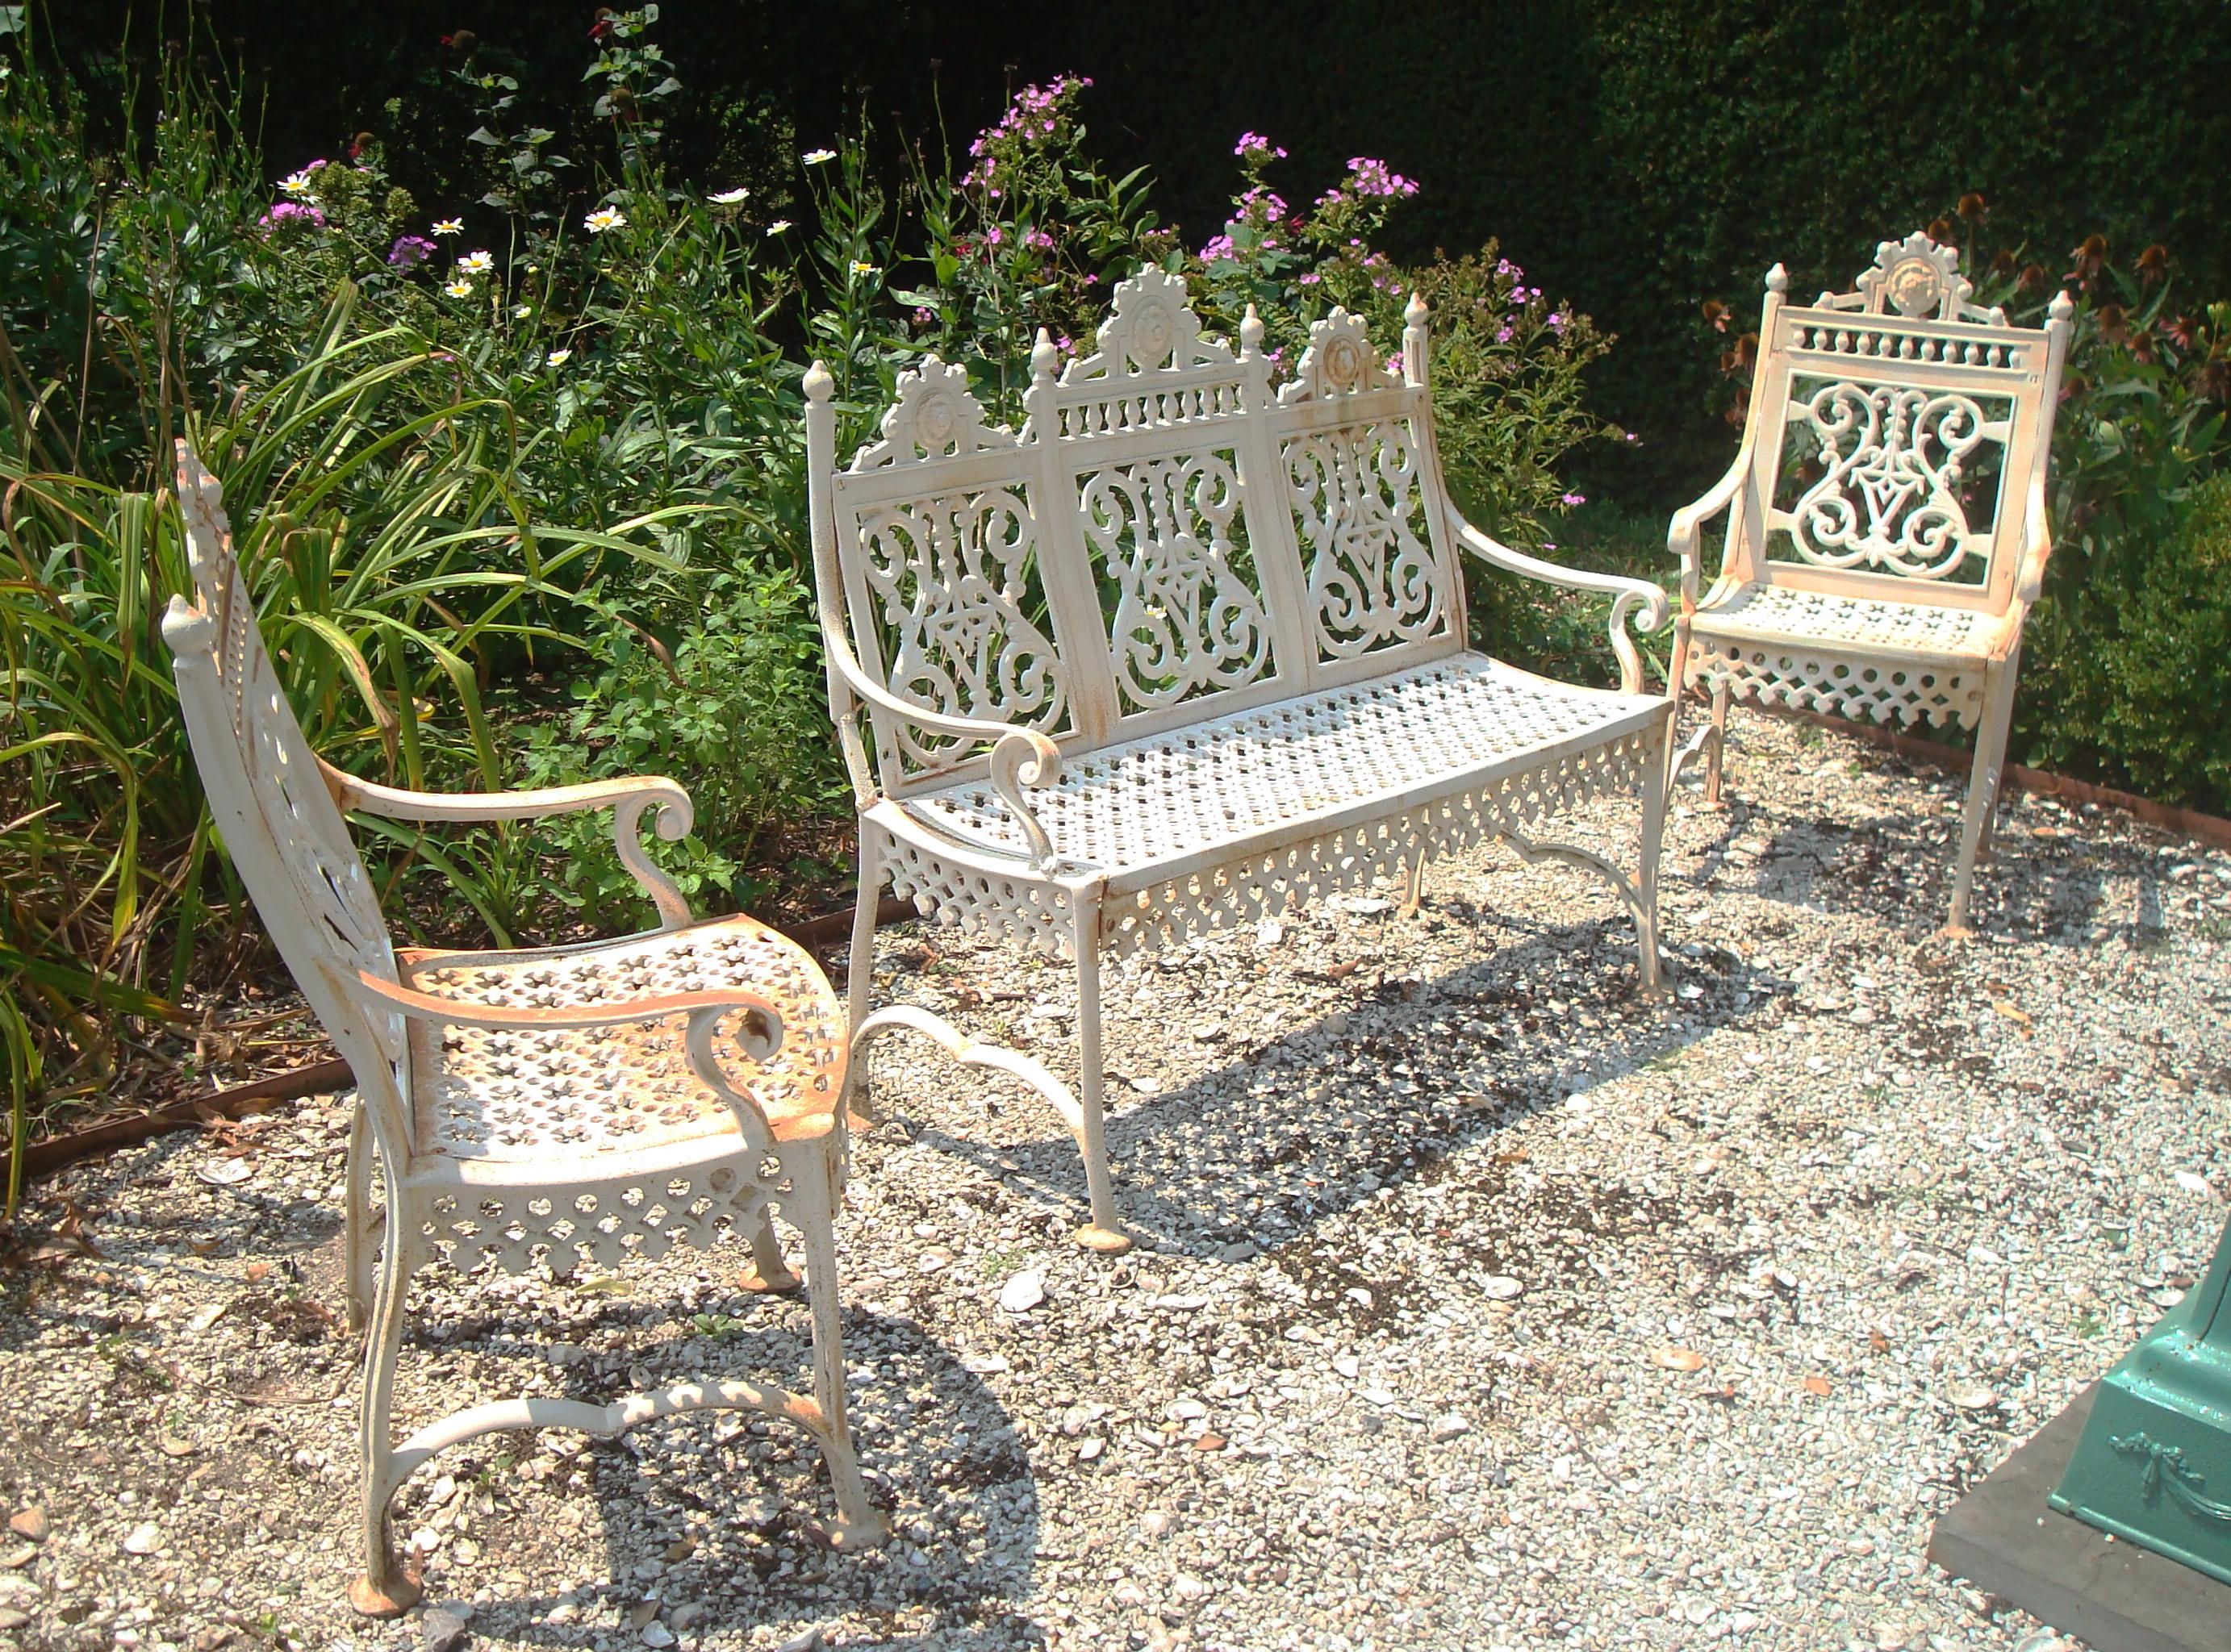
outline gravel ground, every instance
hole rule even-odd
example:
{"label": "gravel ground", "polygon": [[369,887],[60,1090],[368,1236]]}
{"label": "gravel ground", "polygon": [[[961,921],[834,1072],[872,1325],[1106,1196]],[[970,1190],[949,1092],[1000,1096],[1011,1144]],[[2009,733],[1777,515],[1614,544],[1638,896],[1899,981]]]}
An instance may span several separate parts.
{"label": "gravel ground", "polygon": [[[0,1535],[0,1648],[365,1648],[471,1647],[1374,1648],[2038,1649],[2060,1642],[1924,1563],[1933,1518],[2114,1360],[2205,1262],[2231,1195],[2231,860],[2103,814],[2025,799],[2007,821],[1974,945],[1940,939],[1959,787],[1808,728],[1739,716],[1728,814],[1676,809],[1662,889],[1677,996],[1638,1000],[1629,928],[1601,885],[1491,849],[1437,868],[1416,914],[1361,898],[1112,971],[1109,1062],[1125,1104],[1110,1128],[1127,1212],[1148,1244],[1113,1262],[1071,1249],[1083,1177],[1067,1142],[1026,1096],[888,1043],[876,1068],[883,1122],[858,1138],[842,1240],[857,1426],[892,1546],[839,1557],[816,1541],[828,1494],[803,1436],[716,1412],[592,1446],[574,1435],[492,1436],[444,1455],[398,1500],[398,1529],[425,1552],[430,1612],[366,1626],[341,1601],[354,1561],[353,1348],[336,1323],[342,1099],[125,1152],[47,1184],[31,1216],[36,1259],[0,1274],[0,1508],[42,1539]],[[594,1396],[709,1371],[805,1380],[804,1307],[738,1293],[734,1250],[674,1255],[574,1284],[424,1275],[397,1401],[403,1423],[521,1390]],[[913,925],[885,935],[878,983],[1051,1059],[1067,1048],[1075,1006],[1061,971]]]}

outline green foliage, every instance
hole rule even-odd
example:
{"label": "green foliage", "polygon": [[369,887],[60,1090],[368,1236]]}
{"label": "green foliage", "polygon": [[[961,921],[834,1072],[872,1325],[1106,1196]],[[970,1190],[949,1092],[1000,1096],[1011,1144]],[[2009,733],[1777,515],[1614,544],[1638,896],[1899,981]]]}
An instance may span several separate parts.
{"label": "green foliage", "polygon": [[[530,726],[524,769],[530,784],[567,781],[589,777],[650,773],[687,777],[695,812],[694,834],[670,859],[676,881],[695,906],[752,907],[779,893],[756,854],[763,837],[790,823],[826,813],[841,803],[825,755],[827,716],[819,644],[810,593],[788,571],[715,574],[701,583],[708,612],[669,649],[617,604],[609,607],[595,649],[597,669],[574,678],[571,713]],[[579,917],[602,928],[639,927],[656,914],[616,855],[606,820],[577,816],[547,831],[564,898]]]}
{"label": "green foliage", "polygon": [[2194,490],[2183,519],[2166,536],[2105,562],[2076,600],[2041,610],[2032,626],[2033,647],[2049,669],[2025,669],[2025,697],[2035,701],[2043,683],[2055,698],[2037,738],[2049,761],[2086,769],[2147,797],[2231,813],[2231,749],[2222,732],[2231,723],[2231,474],[2219,474]]}

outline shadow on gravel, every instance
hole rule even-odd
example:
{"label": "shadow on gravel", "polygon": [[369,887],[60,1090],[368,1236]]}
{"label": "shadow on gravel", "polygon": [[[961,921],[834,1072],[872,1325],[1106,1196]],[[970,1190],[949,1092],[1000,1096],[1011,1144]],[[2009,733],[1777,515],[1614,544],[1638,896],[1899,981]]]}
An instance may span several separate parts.
{"label": "shadow on gravel", "polygon": [[[873,1500],[893,1528],[884,1549],[837,1553],[825,1541],[834,1507],[819,1454],[802,1430],[746,1411],[700,1413],[649,1423],[613,1442],[548,1430],[572,1465],[585,1465],[601,1531],[551,1539],[518,1507],[475,1525],[483,1576],[429,1577],[426,1600],[486,1587],[485,1571],[609,1576],[620,1586],[620,1638],[630,1643],[650,1621],[673,1626],[684,1645],[701,1635],[775,1625],[796,1637],[840,1615],[885,1623],[877,1646],[1039,1647],[1043,1636],[1015,1604],[1028,1595],[1041,1517],[1026,1453],[992,1390],[913,1321],[848,1311],[845,1342],[855,1433]],[[481,1292],[465,1299],[467,1314],[419,1326],[406,1339],[403,1370],[469,1353],[543,1363],[551,1341],[621,1339],[630,1371],[567,1374],[564,1397],[602,1404],[625,1391],[702,1378],[774,1378],[803,1392],[811,1386],[803,1305],[744,1296],[690,1312],[657,1294],[561,1319],[530,1313],[509,1319]],[[422,1468],[398,1504],[398,1542],[433,1513],[415,1502],[444,1475],[462,1485],[501,1475],[546,1444],[528,1435],[486,1436]],[[553,1622],[566,1596],[513,1593],[501,1584],[473,1612],[473,1631],[542,1646],[585,1645],[579,1612]],[[629,1334],[669,1313],[682,1320],[681,1332],[661,1338]],[[488,1397],[519,1388],[481,1374],[470,1381]],[[928,1512],[935,1517],[917,1546],[906,1527]],[[745,1259],[738,1246],[715,1253],[722,1265]]]}
{"label": "shadow on gravel", "polygon": [[[647,1604],[682,1644],[773,1624],[796,1638],[842,1615],[887,1622],[879,1646],[1037,1648],[1044,1638],[1018,1604],[1030,1596],[1042,1516],[1026,1451],[993,1391],[919,1324],[853,1309],[845,1317],[848,1390],[870,1498],[894,1526],[885,1550],[838,1554],[824,1540],[835,1508],[819,1453],[803,1430],[748,1411],[711,1411],[654,1421],[611,1442],[561,1429],[491,1433],[438,1455],[398,1493],[391,1520],[398,1546],[428,1526],[445,1533],[428,1567],[426,1604],[475,1597],[472,1635],[554,1647],[638,1643]],[[291,1581],[324,1619],[353,1624],[339,1590],[358,1565],[357,1462],[348,1438],[360,1397],[362,1340],[344,1328],[333,1212],[293,1202],[242,1198],[221,1235],[225,1255],[259,1252],[269,1271],[249,1286],[178,1250],[180,1234],[95,1202],[82,1246],[69,1242],[69,1217],[32,1235],[55,1254],[0,1274],[0,1352],[33,1355],[43,1337],[100,1348],[109,1375],[98,1391],[73,1393],[71,1413],[0,1420],[0,1494],[68,1483],[71,1429],[116,1417],[108,1474],[149,1508],[197,1500],[216,1487],[236,1494],[198,1528],[209,1565],[244,1601]],[[468,1281],[437,1266],[417,1275],[398,1376],[395,1425],[398,1438],[456,1408],[536,1391],[594,1404],[698,1378],[774,1380],[810,1391],[810,1320],[803,1299],[755,1296],[675,1276],[670,1263],[630,1263],[585,1285],[487,1273]],[[229,1340],[199,1356],[145,1336],[152,1326],[96,1284],[136,1276],[205,1295]],[[249,1527],[284,1509],[291,1536],[331,1557],[313,1573],[279,1579]],[[157,1423],[190,1410],[205,1439],[213,1423],[230,1443],[177,1460],[152,1448]],[[580,1597],[531,1590],[609,1577],[592,1636]],[[693,1255],[708,1279],[732,1277],[749,1254],[734,1242]],[[456,1563],[468,1536],[478,1561]]]}
{"label": "shadow on gravel", "polygon": [[[1419,921],[1460,924],[1472,932],[1483,953],[1476,961],[1431,979],[1355,976],[1359,989],[1346,1009],[1236,1049],[1225,1065],[1109,1119],[1108,1139],[1125,1223],[1157,1251],[1236,1262],[1288,1243],[1320,1222],[1421,1173],[1439,1173],[1444,1158],[1573,1094],[1662,1060],[1714,1030],[1756,1013],[1785,987],[1717,948],[1682,948],[1667,971],[1677,997],[1647,1000],[1638,994],[1631,925],[1621,917],[1552,926],[1460,900],[1427,900]],[[972,1163],[1025,1197],[1083,1214],[1083,1165],[1065,1133],[999,1146],[924,1126],[918,1139]]]}
{"label": "shadow on gravel", "polygon": [[[2063,948],[2096,947],[2103,919],[2136,947],[2159,942],[2163,933],[2159,852],[2144,844],[2105,841],[2059,830],[2044,836],[2002,813],[1993,854],[1978,864],[1974,920],[1982,931]],[[1925,816],[1851,823],[1819,817],[1788,822],[1777,829],[1757,861],[1756,892],[1761,898],[1889,921],[1919,939],[1937,932],[1947,919],[1958,851],[1960,821]],[[2109,913],[2110,881],[2130,879],[2137,888],[2134,911]]]}

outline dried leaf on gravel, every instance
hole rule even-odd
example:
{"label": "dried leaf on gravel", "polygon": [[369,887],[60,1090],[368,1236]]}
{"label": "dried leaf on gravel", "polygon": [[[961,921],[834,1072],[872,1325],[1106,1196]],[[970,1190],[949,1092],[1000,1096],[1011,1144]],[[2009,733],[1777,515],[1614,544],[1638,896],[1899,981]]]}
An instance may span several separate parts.
{"label": "dried leaf on gravel", "polygon": [[1701,1370],[1706,1362],[1704,1355],[1694,1350],[1680,1346],[1669,1346],[1658,1349],[1652,1355],[1652,1363],[1665,1370],[1687,1372]]}
{"label": "dried leaf on gravel", "polygon": [[1833,1391],[1833,1384],[1827,1378],[1816,1374],[1806,1376],[1801,1385],[1807,1393],[1818,1397],[1827,1397]]}

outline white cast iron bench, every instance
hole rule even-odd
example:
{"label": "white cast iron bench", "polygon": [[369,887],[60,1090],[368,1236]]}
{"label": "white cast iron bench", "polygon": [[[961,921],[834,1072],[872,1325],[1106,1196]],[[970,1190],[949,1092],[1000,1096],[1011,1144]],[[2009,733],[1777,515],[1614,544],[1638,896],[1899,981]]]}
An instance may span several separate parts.
{"label": "white cast iron bench", "polygon": [[[2065,291],[2053,300],[2044,330],[2011,326],[2001,311],[1973,305],[1954,249],[1920,234],[1879,244],[1876,263],[1847,294],[1822,294],[1811,307],[1786,305],[1787,274],[1779,264],[1768,275],[1755,381],[1737,456],[1719,483],[1672,519],[1668,544],[1683,565],[1672,681],[1710,692],[1713,713],[1680,758],[1704,754],[1706,802],[1719,803],[1726,718],[1731,700],[1978,729],[1949,927],[1967,931],[1974,868],[1994,816],[2027,613],[2037,599],[2051,545],[2045,489],[2053,418],[2073,307]],[[1718,578],[1701,591],[1699,540],[1704,521],[1730,512]]]}
{"label": "white cast iron bench", "polygon": [[[1316,324],[1294,378],[1276,391],[1251,310],[1235,350],[1203,332],[1180,281],[1152,269],[1121,284],[1092,353],[1066,365],[1041,333],[1021,434],[988,425],[960,368],[930,358],[902,377],[877,439],[839,468],[831,378],[818,364],[805,380],[815,565],[832,709],[860,810],[861,872],[849,987],[855,1017],[866,1013],[877,894],[886,882],[935,920],[1072,960],[1079,976],[1080,1096],[1063,1111],[1083,1157],[1092,1210],[1082,1243],[1123,1249],[1102,1133],[1100,960],[1203,932],[1238,929],[1323,894],[1420,870],[1424,860],[1491,836],[1605,874],[1637,922],[1643,989],[1658,990],[1655,878],[1673,701],[1646,692],[1628,616],[1663,623],[1666,598],[1647,582],[1569,571],[1508,549],[1465,523],[1445,495],[1431,422],[1426,307],[1412,301],[1399,378],[1382,367],[1359,319],[1339,311]],[[1612,597],[1609,634],[1622,674],[1617,692],[1542,679],[1470,649],[1460,548],[1510,572]],[[1640,794],[1639,867],[1631,879],[1600,855],[1528,836],[1540,819],[1613,787]]]}

